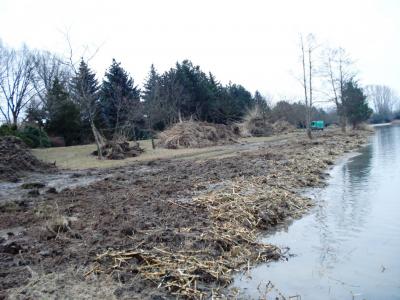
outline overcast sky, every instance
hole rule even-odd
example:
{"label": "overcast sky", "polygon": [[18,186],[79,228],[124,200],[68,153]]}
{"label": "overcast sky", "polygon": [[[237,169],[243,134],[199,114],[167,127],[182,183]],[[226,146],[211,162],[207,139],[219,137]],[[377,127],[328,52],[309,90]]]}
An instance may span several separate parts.
{"label": "overcast sky", "polygon": [[82,45],[89,45],[94,49],[102,44],[100,50],[90,64],[101,80],[113,57],[121,62],[123,67],[130,72],[137,84],[142,85],[152,62],[161,73],[172,66],[178,60],[189,59],[206,71],[212,71],[222,83],[240,83],[253,92],[257,89],[264,93],[274,94],[275,98],[301,96],[301,87],[294,77],[299,71],[299,33],[314,33],[319,43],[344,47],[355,61],[360,72],[359,77],[362,84],[386,84],[399,91],[400,87],[400,1],[347,0],[313,1],[231,1],[204,0],[200,1],[154,0],[139,1],[59,0],[0,0],[0,39],[6,44],[17,48],[22,42],[32,47],[66,54],[67,44],[62,33],[68,31],[77,57],[82,53]]}

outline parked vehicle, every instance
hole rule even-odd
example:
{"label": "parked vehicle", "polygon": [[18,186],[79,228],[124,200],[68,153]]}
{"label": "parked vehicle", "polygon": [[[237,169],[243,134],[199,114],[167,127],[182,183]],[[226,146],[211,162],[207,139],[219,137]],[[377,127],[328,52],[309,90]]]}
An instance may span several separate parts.
{"label": "parked vehicle", "polygon": [[325,125],[323,120],[320,120],[316,121],[312,121],[311,124],[311,129],[314,130],[324,130]]}

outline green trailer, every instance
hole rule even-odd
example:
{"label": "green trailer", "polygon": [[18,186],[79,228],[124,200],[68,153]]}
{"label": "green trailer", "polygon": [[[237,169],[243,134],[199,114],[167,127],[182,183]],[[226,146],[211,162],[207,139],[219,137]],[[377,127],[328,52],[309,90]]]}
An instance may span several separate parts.
{"label": "green trailer", "polygon": [[311,129],[314,130],[323,130],[325,126],[324,123],[324,121],[320,120],[316,121],[312,121],[311,124]]}

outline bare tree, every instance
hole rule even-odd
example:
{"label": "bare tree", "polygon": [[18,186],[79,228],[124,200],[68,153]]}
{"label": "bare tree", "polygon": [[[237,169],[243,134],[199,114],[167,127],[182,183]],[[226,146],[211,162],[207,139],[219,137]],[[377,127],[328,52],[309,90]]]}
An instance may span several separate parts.
{"label": "bare tree", "polygon": [[346,115],[345,108],[343,104],[342,97],[345,85],[349,81],[355,77],[355,72],[353,67],[353,63],[343,48],[326,48],[323,57],[324,63],[323,67],[322,72],[329,87],[328,101],[334,102],[336,107],[342,132],[346,132]]}
{"label": "bare tree", "polygon": [[313,35],[309,34],[306,40],[306,44],[304,43],[303,36],[300,34],[301,59],[302,65],[302,72],[303,74],[302,79],[302,83],[304,91],[304,102],[306,109],[306,124],[307,136],[312,140],[311,124],[311,120],[313,104],[313,82],[314,72],[313,57],[313,53],[316,48],[315,39]]}
{"label": "bare tree", "polygon": [[34,55],[34,74],[32,77],[32,82],[38,97],[43,104],[46,105],[46,95],[51,88],[55,78],[58,78],[61,82],[66,83],[70,80],[71,73],[64,60],[56,55],[47,51],[37,51]]}
{"label": "bare tree", "polygon": [[24,45],[20,50],[9,49],[5,49],[2,54],[3,74],[2,79],[0,82],[0,90],[2,97],[1,97],[5,102],[4,106],[0,104],[0,111],[7,123],[17,126],[18,124],[18,119],[21,113],[33,98],[35,95],[35,91],[32,83],[32,79],[34,72],[34,62],[31,51]]}
{"label": "bare tree", "polygon": [[[73,78],[73,85],[75,85],[75,95],[72,96],[80,107],[81,115],[84,114],[88,120],[95,140],[99,160],[103,158],[102,153],[102,147],[106,144],[106,140],[96,127],[95,122],[96,115],[98,114],[98,92],[97,81],[94,76],[94,74],[83,72],[82,71],[88,64],[91,59],[93,59],[101,47],[98,47],[88,55],[85,55],[89,52],[88,47],[84,47],[84,51],[77,61],[75,57],[69,33],[65,31],[64,36],[68,46],[68,56],[65,60],[68,67],[69,68]],[[88,86],[88,79],[95,82],[94,86]],[[90,70],[86,68],[88,72]]]}
{"label": "bare tree", "polygon": [[0,83],[3,79],[3,78],[5,71],[5,65],[6,49],[4,45],[3,46],[1,39],[0,41]]}
{"label": "bare tree", "polygon": [[369,85],[365,87],[366,94],[367,92],[368,97],[372,104],[376,113],[380,115],[385,117],[390,118],[394,111],[396,103],[399,99],[397,95],[394,90],[387,86],[383,85]]}

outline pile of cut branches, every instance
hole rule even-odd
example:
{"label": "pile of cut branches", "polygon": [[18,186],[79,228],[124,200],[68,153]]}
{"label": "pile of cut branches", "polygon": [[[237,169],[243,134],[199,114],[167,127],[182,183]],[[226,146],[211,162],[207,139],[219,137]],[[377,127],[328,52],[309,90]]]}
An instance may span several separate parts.
{"label": "pile of cut branches", "polygon": [[[128,157],[135,157],[139,155],[145,151],[140,147],[138,142],[134,142],[131,146],[128,141],[112,140],[107,142],[101,147],[102,157],[109,159],[115,160],[124,159]],[[98,151],[96,150],[92,152],[92,155],[98,156]]]}
{"label": "pile of cut branches", "polygon": [[[179,206],[194,205],[199,209],[208,211],[211,221],[210,226],[206,227],[202,234],[191,236],[190,242],[183,244],[181,250],[173,249],[137,247],[126,250],[110,250],[97,256],[98,265],[94,266],[93,271],[104,270],[105,265],[114,270],[127,269],[131,272],[136,273],[153,282],[160,288],[164,288],[173,295],[199,299],[204,299],[221,288],[229,285],[232,277],[232,272],[248,268],[256,264],[282,258],[284,254],[276,246],[259,242],[257,235],[260,229],[264,229],[284,221],[288,216],[297,217],[312,205],[309,200],[297,196],[293,193],[276,188],[266,189],[263,179],[254,179],[237,181],[223,191],[213,192],[194,198],[192,203],[174,203]],[[187,228],[188,232],[198,230],[195,228]]]}
{"label": "pile of cut branches", "polygon": [[222,124],[215,124],[204,122],[187,121],[185,122],[177,123],[170,128],[159,134],[159,138],[158,145],[162,147],[170,149],[187,148],[199,148],[212,146],[226,144],[231,144],[237,142],[236,139],[239,137],[230,126]]}

